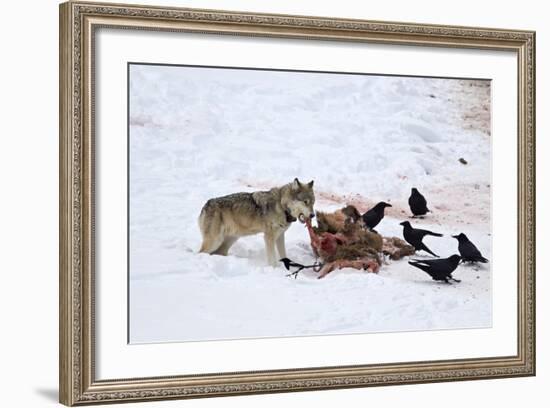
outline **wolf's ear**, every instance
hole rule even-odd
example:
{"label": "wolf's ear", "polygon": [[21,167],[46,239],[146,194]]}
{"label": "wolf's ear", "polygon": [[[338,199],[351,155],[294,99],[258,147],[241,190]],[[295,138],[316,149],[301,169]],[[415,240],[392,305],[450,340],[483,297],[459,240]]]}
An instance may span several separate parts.
{"label": "wolf's ear", "polygon": [[299,180],[297,179],[299,178],[295,178],[292,184],[293,189],[298,190],[301,186],[301,184]]}
{"label": "wolf's ear", "polygon": [[312,188],[314,184],[314,180],[313,180],[307,184],[309,188]]}

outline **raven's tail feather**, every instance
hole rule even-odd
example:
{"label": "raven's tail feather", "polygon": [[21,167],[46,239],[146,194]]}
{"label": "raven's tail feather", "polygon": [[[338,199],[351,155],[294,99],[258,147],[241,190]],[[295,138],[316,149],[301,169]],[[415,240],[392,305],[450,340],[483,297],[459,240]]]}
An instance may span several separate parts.
{"label": "raven's tail feather", "polygon": [[420,246],[420,250],[423,250],[428,253],[435,257],[439,257],[439,256],[430,250],[426,245],[422,243],[421,248]]}
{"label": "raven's tail feather", "polygon": [[418,268],[428,273],[430,267],[427,265],[412,261],[409,261],[408,263],[413,266]]}

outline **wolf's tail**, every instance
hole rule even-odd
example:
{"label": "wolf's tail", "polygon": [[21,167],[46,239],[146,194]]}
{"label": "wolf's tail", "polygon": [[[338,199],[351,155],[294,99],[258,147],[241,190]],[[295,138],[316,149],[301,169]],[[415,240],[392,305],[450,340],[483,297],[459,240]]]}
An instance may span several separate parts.
{"label": "wolf's tail", "polygon": [[206,221],[206,210],[207,204],[205,204],[202,208],[200,214],[198,218],[198,225],[200,230],[203,237],[205,236],[207,224]]}

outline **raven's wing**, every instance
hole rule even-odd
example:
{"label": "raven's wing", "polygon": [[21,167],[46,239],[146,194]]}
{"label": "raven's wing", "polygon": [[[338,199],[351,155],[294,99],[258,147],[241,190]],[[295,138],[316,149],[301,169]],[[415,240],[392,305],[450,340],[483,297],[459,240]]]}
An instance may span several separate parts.
{"label": "raven's wing", "polygon": [[426,208],[427,206],[427,201],[423,195],[421,193],[417,193],[417,196],[418,202],[422,207]]}
{"label": "raven's wing", "polygon": [[416,234],[417,234],[422,237],[429,235],[438,237],[442,237],[443,235],[444,234],[436,233],[432,232],[432,231],[421,229],[414,229]]}
{"label": "raven's wing", "polygon": [[429,273],[429,271],[432,265],[426,264],[423,262],[417,262],[413,260],[409,261],[408,263],[411,265],[424,271]]}
{"label": "raven's wing", "polygon": [[288,258],[283,258],[279,260],[279,261],[283,263],[285,268],[290,271],[290,267],[302,267],[304,266],[300,264],[293,261]]}
{"label": "raven's wing", "polygon": [[413,266],[425,272],[431,276],[432,278],[436,278],[437,277],[436,274],[433,273],[431,265],[426,265],[423,263],[411,261],[408,262],[408,263]]}
{"label": "raven's wing", "polygon": [[374,209],[370,209],[364,214],[363,215],[363,219],[366,225],[370,227],[374,223],[375,223],[377,215]]}
{"label": "raven's wing", "polygon": [[288,270],[290,269],[290,265],[292,261],[288,258],[285,257],[285,258],[280,259],[279,261],[283,263],[285,268]]}
{"label": "raven's wing", "polygon": [[412,260],[408,262],[413,262],[419,264],[424,264],[428,266],[432,266],[440,264],[445,259],[412,259]]}
{"label": "raven's wing", "polygon": [[463,243],[463,251],[467,257],[483,258],[482,254],[481,253],[478,249],[471,241],[468,241]]}

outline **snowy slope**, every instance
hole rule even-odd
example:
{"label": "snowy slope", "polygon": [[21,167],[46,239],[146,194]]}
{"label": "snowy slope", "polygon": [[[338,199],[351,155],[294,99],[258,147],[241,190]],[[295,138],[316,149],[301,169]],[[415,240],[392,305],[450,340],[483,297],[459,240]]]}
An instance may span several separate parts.
{"label": "snowy slope", "polygon": [[[491,259],[490,214],[490,90],[488,82],[477,81],[324,74],[133,65],[130,71],[130,342],[151,342],[434,329],[486,327],[491,325],[491,291],[490,264],[480,267],[460,266],[454,275],[464,281],[456,285],[437,284],[404,260],[388,263],[377,276],[349,269],[334,272],[321,281],[311,271],[299,275],[297,280],[285,277],[285,269],[266,267],[262,236],[239,239],[226,258],[196,253],[201,241],[196,219],[206,199],[238,191],[251,191],[288,183],[296,176],[305,181],[315,179],[316,209],[331,210],[353,202],[362,212],[379,200],[389,201],[394,205],[377,229],[381,234],[401,236],[400,222],[408,217],[407,198],[413,185],[426,195],[433,213],[424,220],[413,220],[413,224],[446,234],[443,238],[426,238],[427,245],[442,257],[457,252],[457,242],[448,235],[464,231],[487,258]],[[305,227],[295,223],[287,233],[287,250],[289,257],[303,263],[313,261]],[[457,159],[464,158],[469,164],[461,164]]]}

